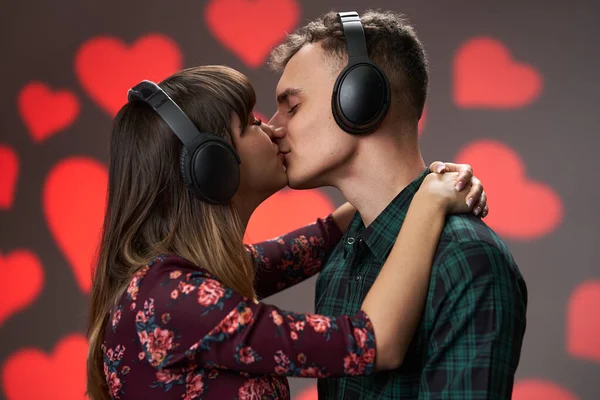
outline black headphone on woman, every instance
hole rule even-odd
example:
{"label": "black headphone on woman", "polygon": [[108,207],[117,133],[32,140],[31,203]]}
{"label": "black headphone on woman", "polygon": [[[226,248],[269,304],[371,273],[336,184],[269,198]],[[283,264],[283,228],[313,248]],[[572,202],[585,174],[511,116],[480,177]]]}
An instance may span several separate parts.
{"label": "black headphone on woman", "polygon": [[175,102],[154,82],[145,80],[128,90],[128,101],[141,100],[150,105],[162,118],[181,141],[183,145],[180,157],[180,171],[186,185],[197,198],[205,202],[213,204],[227,204],[233,197],[238,190],[240,179],[239,165],[241,162],[234,148],[225,140],[215,134],[200,132],[194,124]]}
{"label": "black headphone on woman", "polygon": [[358,12],[341,12],[337,14],[342,24],[347,47],[348,59],[347,65],[340,73],[335,83],[332,98],[332,109],[333,115],[339,127],[350,134],[366,134],[375,130],[385,118],[390,107],[390,84],[385,74],[368,56],[365,36]]}

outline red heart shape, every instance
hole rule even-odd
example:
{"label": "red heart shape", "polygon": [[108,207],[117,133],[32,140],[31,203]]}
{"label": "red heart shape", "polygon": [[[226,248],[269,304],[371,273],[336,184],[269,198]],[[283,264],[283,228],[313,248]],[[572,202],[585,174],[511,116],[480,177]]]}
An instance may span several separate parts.
{"label": "red heart shape", "polygon": [[150,80],[158,82],[181,69],[182,63],[182,55],[177,44],[166,36],[155,34],[150,34],[137,39],[130,47],[116,38],[107,36],[93,38],[84,43],[77,52],[75,59],[75,70],[78,80],[89,96],[101,106],[110,116],[114,117],[127,100],[127,91],[142,80]]}
{"label": "red heart shape", "polygon": [[454,92],[454,100],[458,107],[511,109],[524,106],[535,100],[540,94],[542,90],[542,78],[540,74],[534,67],[513,61],[508,49],[499,41],[489,38],[482,37],[472,39],[463,44],[456,53],[453,64]]}
{"label": "red heart shape", "polygon": [[85,293],[89,293],[91,286],[91,269],[96,248],[99,243],[104,214],[108,179],[108,175],[105,166],[94,160],[82,157],[73,157],[62,161],[55,165],[46,179],[43,192],[43,204],[45,217],[51,232],[60,249],[70,264],[72,268],[79,287]]}
{"label": "red heart shape", "polygon": [[255,118],[259,119],[264,123],[268,123],[269,121],[264,114],[261,113],[257,111],[253,111]]}
{"label": "red heart shape", "polygon": [[245,234],[244,243],[256,243],[276,237],[316,221],[317,218],[322,218],[334,211],[335,207],[329,198],[317,189],[309,190],[292,190],[287,188],[276,193],[263,202],[255,211],[250,218]]}
{"label": "red heart shape", "polygon": [[424,107],[422,115],[418,123],[418,134],[420,137],[422,133],[425,128],[427,115],[427,107]]}
{"label": "red heart shape", "polygon": [[541,380],[529,379],[518,382],[514,385],[512,399],[517,400],[578,400],[578,398],[567,390],[552,382]]}
{"label": "red heart shape", "polygon": [[286,32],[292,31],[298,23],[300,10],[296,0],[213,0],[208,3],[205,13],[205,17],[208,27],[214,37],[250,67],[256,68],[264,63],[265,59],[273,47],[285,38]]}
{"label": "red heart shape", "polygon": [[73,334],[62,339],[55,347],[54,351],[49,355],[38,349],[34,348],[22,349],[8,357],[3,367],[2,374],[2,383],[7,400],[52,399],[70,400],[86,398],[86,361],[88,346],[86,338],[79,334]]}
{"label": "red heart shape", "polygon": [[531,180],[525,176],[525,165],[518,155],[508,146],[492,140],[482,140],[473,143],[461,150],[456,158],[456,162],[470,164],[473,168],[475,174],[482,182],[487,195],[490,213],[485,220],[498,234],[515,239],[531,239],[540,237],[555,230],[563,218],[563,208],[561,199],[552,188],[547,185]]}
{"label": "red heart shape", "polygon": [[4,277],[0,282],[0,295],[3,299],[0,303],[0,326],[11,316],[16,313],[21,311],[30,305],[38,296],[42,288],[44,279],[44,272],[39,259],[34,253],[26,250],[16,250],[3,257],[0,253],[0,275]]}
{"label": "red heart shape", "polygon": [[298,397],[297,396],[296,400],[318,400],[318,391],[317,386],[314,385],[302,391]]}
{"label": "red heart shape", "polygon": [[59,131],[66,128],[74,122],[79,112],[80,108],[79,101],[73,93],[67,90],[54,91],[44,83],[35,81],[27,84],[21,91],[18,97],[18,108],[21,116],[29,130],[30,134],[35,142],[41,142]]}
{"label": "red heart shape", "polygon": [[12,207],[19,170],[19,160],[17,154],[10,148],[6,146],[0,145],[0,209],[8,209]]}
{"label": "red heart shape", "polygon": [[569,300],[567,312],[567,350],[573,357],[583,359],[600,362],[600,314],[597,309],[600,304],[600,280],[586,282],[580,285],[572,294]]}

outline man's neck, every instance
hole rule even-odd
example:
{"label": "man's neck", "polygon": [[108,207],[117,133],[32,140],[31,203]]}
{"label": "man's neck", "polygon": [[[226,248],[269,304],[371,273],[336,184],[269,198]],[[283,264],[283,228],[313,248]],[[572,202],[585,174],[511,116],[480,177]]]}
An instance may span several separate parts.
{"label": "man's neck", "polygon": [[345,172],[334,182],[334,186],[340,190],[346,199],[350,203],[360,212],[364,224],[367,228],[401,191],[412,182],[423,172],[425,165],[419,150],[418,143],[402,144],[392,141],[373,140],[362,142],[357,155],[347,167]]}

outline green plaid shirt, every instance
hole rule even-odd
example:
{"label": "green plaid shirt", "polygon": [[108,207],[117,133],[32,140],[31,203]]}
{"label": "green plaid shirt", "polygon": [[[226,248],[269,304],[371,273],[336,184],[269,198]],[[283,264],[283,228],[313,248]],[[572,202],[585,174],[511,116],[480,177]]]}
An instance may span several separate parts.
{"label": "green plaid shirt", "polygon": [[[470,214],[448,215],[435,255],[427,300],[421,321],[402,366],[397,370],[374,373],[370,376],[320,379],[318,383],[319,399],[417,399],[421,400],[430,399],[510,399],[526,324],[527,289],[521,274],[506,245],[481,219]],[[376,278],[394,243],[414,195],[428,172],[427,169],[397,196],[366,230],[358,211],[340,242],[334,250],[316,281],[316,313],[334,316],[355,314]]]}

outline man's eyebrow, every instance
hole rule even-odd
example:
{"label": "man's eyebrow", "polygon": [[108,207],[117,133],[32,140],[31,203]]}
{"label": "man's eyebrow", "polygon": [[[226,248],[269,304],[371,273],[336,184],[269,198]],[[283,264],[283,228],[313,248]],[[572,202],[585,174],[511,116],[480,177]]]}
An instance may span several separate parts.
{"label": "man's eyebrow", "polygon": [[296,96],[302,93],[302,89],[298,88],[288,88],[278,95],[277,96],[277,104],[281,104],[287,101],[289,96]]}

